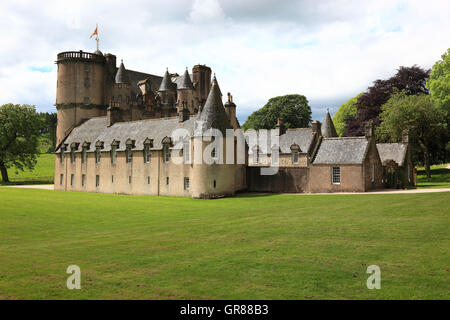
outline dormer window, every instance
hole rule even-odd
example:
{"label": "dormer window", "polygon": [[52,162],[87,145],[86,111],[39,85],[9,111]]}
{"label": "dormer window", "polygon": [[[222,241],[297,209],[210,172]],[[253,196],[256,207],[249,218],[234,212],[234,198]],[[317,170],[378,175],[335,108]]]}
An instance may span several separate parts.
{"label": "dormer window", "polygon": [[190,164],[190,141],[188,140],[183,142],[183,154],[184,164]]}
{"label": "dormer window", "polygon": [[87,151],[89,148],[90,147],[90,143],[85,142],[82,146],[82,162],[84,165],[87,161]]}
{"label": "dormer window", "polygon": [[163,159],[164,163],[168,163],[170,160],[170,146],[172,145],[172,141],[171,138],[167,137],[166,137],[162,139],[163,149]]}
{"label": "dormer window", "polygon": [[148,138],[144,141],[144,163],[150,163],[151,159],[151,152],[150,150],[152,146],[153,148],[153,140]]}
{"label": "dormer window", "polygon": [[135,146],[135,141],[130,139],[129,138],[126,142],[126,161],[127,163],[131,163],[132,161],[132,157],[133,155],[132,150]]}
{"label": "dormer window", "polygon": [[75,162],[76,157],[76,153],[75,153],[78,148],[79,144],[74,142],[72,143],[71,143],[70,147],[71,149],[70,154],[71,164],[74,164]]}
{"label": "dormer window", "polygon": [[114,140],[112,144],[111,145],[111,162],[112,164],[116,164],[117,154],[117,150],[119,147],[119,141]]}
{"label": "dormer window", "polygon": [[300,147],[296,144],[295,144],[291,146],[292,162],[293,164],[297,164],[299,163],[299,159]]}
{"label": "dormer window", "polygon": [[61,146],[60,157],[60,163],[63,164],[65,159],[65,154],[66,148],[63,144],[63,146]]}
{"label": "dormer window", "polygon": [[103,149],[104,143],[101,141],[97,141],[95,147],[95,158],[96,164],[100,163],[101,155],[101,149]]}

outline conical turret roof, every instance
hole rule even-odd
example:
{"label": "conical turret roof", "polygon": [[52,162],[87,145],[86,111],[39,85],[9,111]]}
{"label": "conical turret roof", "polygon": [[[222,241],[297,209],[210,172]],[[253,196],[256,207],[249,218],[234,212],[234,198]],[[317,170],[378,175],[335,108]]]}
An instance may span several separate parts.
{"label": "conical turret roof", "polygon": [[115,82],[118,83],[129,83],[129,80],[128,75],[125,68],[122,60],[120,65],[117,71],[115,78]]}
{"label": "conical turret roof", "polygon": [[197,120],[202,122],[197,123],[202,126],[200,131],[204,132],[212,128],[219,129],[224,136],[226,133],[226,129],[232,128],[229,122],[228,117],[223,106],[221,94],[219,86],[215,77],[214,77],[212,82],[212,86],[204,106]]}
{"label": "conical turret roof", "polygon": [[160,86],[158,91],[165,91],[176,90],[175,85],[171,80],[170,74],[169,74],[168,70],[166,70]]}
{"label": "conical turret roof", "polygon": [[186,69],[183,76],[182,75],[181,81],[180,81],[177,89],[184,89],[195,90],[193,85],[189,74],[187,69]]}
{"label": "conical turret roof", "polygon": [[333,122],[330,115],[329,110],[327,109],[321,128],[321,132],[323,137],[327,138],[336,137],[338,136]]}

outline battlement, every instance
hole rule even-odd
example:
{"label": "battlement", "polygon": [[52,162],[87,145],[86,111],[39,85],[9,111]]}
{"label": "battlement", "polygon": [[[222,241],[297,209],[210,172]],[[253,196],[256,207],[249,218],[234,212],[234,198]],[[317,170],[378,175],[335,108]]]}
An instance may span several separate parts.
{"label": "battlement", "polygon": [[105,62],[105,58],[101,55],[93,53],[84,52],[82,50],[78,51],[70,51],[62,52],[57,55],[57,59],[56,63],[60,63],[61,62],[70,60],[71,61],[87,61],[97,63],[103,63]]}

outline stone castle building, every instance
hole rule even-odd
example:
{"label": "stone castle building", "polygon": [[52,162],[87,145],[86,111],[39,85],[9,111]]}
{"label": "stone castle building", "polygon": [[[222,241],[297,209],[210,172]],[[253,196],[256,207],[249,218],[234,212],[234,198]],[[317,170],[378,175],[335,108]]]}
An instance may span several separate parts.
{"label": "stone castle building", "polygon": [[[263,150],[256,146],[242,148],[239,142],[245,139],[237,134],[230,139],[226,137],[226,130],[240,128],[236,115],[236,106],[230,94],[226,103],[222,103],[222,94],[215,75],[211,81],[211,69],[204,65],[194,65],[191,73],[186,69],[182,75],[166,72],[162,77],[126,69],[123,62],[117,67],[116,56],[99,52],[72,51],[58,54],[56,63],[58,67],[56,102],[58,117],[55,168],[55,189],[59,190],[135,194],[187,196],[198,198],[212,198],[232,195],[240,191],[287,192],[319,192],[366,191],[390,186],[403,187],[413,184],[413,171],[407,138],[400,144],[375,144],[372,127],[368,125],[365,136],[353,138],[338,138],[328,111],[322,124],[315,120],[310,128],[285,129],[281,118],[276,128],[279,135],[279,143]],[[212,129],[220,131],[224,138],[206,140],[200,138]],[[261,168],[276,166],[276,174],[263,175]],[[195,161],[204,154],[211,155],[210,163]],[[185,134],[175,142],[172,135],[177,129]],[[245,154],[244,161],[235,161],[238,153]],[[231,156],[226,150],[232,150]]]}

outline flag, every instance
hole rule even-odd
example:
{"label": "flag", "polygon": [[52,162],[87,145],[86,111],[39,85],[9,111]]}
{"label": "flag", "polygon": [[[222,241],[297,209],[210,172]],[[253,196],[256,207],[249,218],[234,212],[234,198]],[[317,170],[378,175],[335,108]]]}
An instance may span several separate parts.
{"label": "flag", "polygon": [[99,36],[98,35],[98,27],[96,26],[95,30],[90,37],[90,39],[95,35]]}

